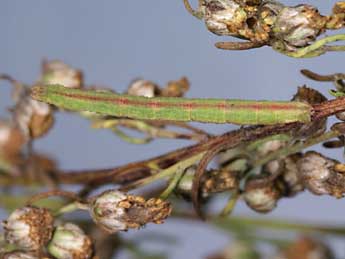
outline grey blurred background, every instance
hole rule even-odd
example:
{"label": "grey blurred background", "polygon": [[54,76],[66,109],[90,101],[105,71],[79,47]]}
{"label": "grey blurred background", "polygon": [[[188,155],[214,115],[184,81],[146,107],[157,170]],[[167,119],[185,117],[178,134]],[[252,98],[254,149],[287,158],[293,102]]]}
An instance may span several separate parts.
{"label": "grey blurred background", "polygon": [[[216,41],[223,40],[207,31],[203,23],[192,17],[185,10],[181,0],[160,1],[148,0],[107,1],[69,0],[52,1],[42,0],[21,1],[17,0],[2,0],[0,4],[0,72],[7,73],[24,82],[32,84],[39,76],[41,58],[60,59],[73,66],[83,69],[88,84],[95,83],[111,87],[122,92],[133,78],[140,77],[162,84],[186,75],[192,84],[188,97],[240,98],[253,99],[290,99],[297,87],[306,83],[325,92],[331,85],[316,83],[303,78],[298,71],[304,67],[320,73],[344,72],[345,53],[330,53],[318,58],[297,60],[283,56],[266,47],[250,51],[233,52],[217,50],[213,45]],[[106,131],[90,129],[87,121],[73,115],[59,114],[54,128],[48,136],[36,143],[36,148],[53,156],[58,160],[61,167],[67,169],[100,168],[124,164],[128,162],[151,157],[191,143],[183,141],[160,140],[148,145],[137,146],[123,142]],[[154,249],[169,252],[171,258],[200,258],[226,245],[229,241],[227,235],[201,223],[179,222],[171,220],[166,224],[158,226],[149,225],[144,231],[125,233],[128,237],[139,237],[143,234],[166,233],[179,237],[178,243],[162,246],[151,245]],[[344,201],[326,197],[318,197],[305,193],[293,199],[285,199],[280,202],[278,208],[267,216],[278,218],[286,218],[299,221],[344,224]],[[317,5],[322,13],[328,14],[336,1],[313,0],[315,1],[283,1],[291,6],[302,2]],[[5,116],[5,107],[10,104],[10,87],[4,82],[0,82],[1,116]],[[201,125],[215,134],[234,128],[228,125]],[[333,238],[332,243],[337,249],[339,258],[345,258],[345,243],[341,240]],[[235,215],[261,216],[251,211],[240,203],[235,210]],[[339,150],[332,155],[342,160]]]}

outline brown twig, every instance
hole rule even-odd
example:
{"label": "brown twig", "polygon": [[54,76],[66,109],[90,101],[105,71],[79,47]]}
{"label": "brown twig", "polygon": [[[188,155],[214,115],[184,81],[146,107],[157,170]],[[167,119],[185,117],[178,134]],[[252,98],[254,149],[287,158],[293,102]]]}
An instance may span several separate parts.
{"label": "brown twig", "polygon": [[39,193],[35,195],[30,198],[29,199],[26,204],[29,205],[33,204],[34,203],[39,200],[48,198],[49,197],[56,196],[65,197],[72,200],[81,201],[81,200],[76,193],[62,190],[54,190],[50,191]]}
{"label": "brown twig", "polygon": [[342,98],[338,98],[331,100],[329,100],[313,106],[313,111],[314,113],[312,117],[313,120],[317,120],[331,116],[337,113],[345,111],[345,97],[340,97]]}
{"label": "brown twig", "polygon": [[302,69],[301,72],[302,74],[308,78],[316,81],[325,82],[330,82],[341,79],[345,79],[345,74],[338,73],[334,74],[326,75],[321,75],[306,69]]}
{"label": "brown twig", "polygon": [[265,44],[254,42],[218,42],[214,44],[217,48],[225,50],[246,50],[263,47]]}

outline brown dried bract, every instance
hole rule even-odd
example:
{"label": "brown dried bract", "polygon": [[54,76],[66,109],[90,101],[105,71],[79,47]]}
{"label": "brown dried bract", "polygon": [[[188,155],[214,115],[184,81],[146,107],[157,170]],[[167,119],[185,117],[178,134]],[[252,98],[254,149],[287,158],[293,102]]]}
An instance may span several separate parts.
{"label": "brown dried bract", "polygon": [[129,195],[127,198],[119,203],[119,207],[125,208],[127,212],[123,215],[123,219],[126,223],[129,228],[138,228],[150,222],[152,222],[156,224],[160,224],[171,214],[172,210],[171,204],[160,199],[154,198],[148,199],[150,200],[145,201],[145,199],[139,196],[135,196]]}
{"label": "brown dried bract", "polygon": [[18,98],[18,100],[13,110],[13,120],[23,132],[28,140],[38,138],[43,136],[50,130],[53,125],[54,121],[53,112],[51,106],[45,103],[39,102],[31,98],[29,89],[23,89]]}
{"label": "brown dried bract", "polygon": [[239,187],[239,182],[238,173],[236,172],[231,171],[227,170],[212,170],[206,174],[205,173],[205,178],[206,179],[202,180],[202,185],[201,190],[202,194],[206,194],[222,192],[235,189]]}
{"label": "brown dried bract", "polygon": [[43,116],[38,114],[33,114],[31,120],[29,124],[30,134],[32,138],[38,138],[46,134],[54,124],[54,118],[52,113],[50,113],[48,114]]}
{"label": "brown dried bract", "polygon": [[5,238],[9,243],[14,244],[23,249],[35,251],[40,249],[48,243],[52,237],[53,229],[54,218],[48,209],[43,208],[39,208],[31,206],[28,206],[23,208],[18,209],[11,214],[7,221],[4,221],[3,223],[5,231]]}
{"label": "brown dried bract", "polygon": [[22,216],[19,220],[23,220],[24,221],[28,224],[30,225],[30,233],[29,235],[30,239],[34,240],[37,245],[37,247],[32,247],[34,248],[38,248],[44,246],[51,238],[53,229],[54,219],[54,218],[48,209],[42,208],[36,208],[32,207],[33,209],[28,213]]}
{"label": "brown dried bract", "polygon": [[[312,105],[319,104],[325,101],[327,101],[327,98],[318,91],[314,89],[310,88],[306,86],[301,86],[303,87],[299,87],[297,93],[293,96],[292,100],[294,101],[298,101],[307,103]],[[314,120],[314,121],[308,124],[303,125],[295,134],[300,137],[307,137],[316,136],[320,135],[326,131],[327,122],[327,118],[323,118],[319,120]]]}
{"label": "brown dried bract", "polygon": [[8,121],[0,121],[0,153],[5,156],[9,158],[16,156],[20,153],[22,149],[24,144],[26,143],[26,139],[23,132],[14,124]]}
{"label": "brown dried bract", "polygon": [[190,86],[190,84],[187,78],[185,77],[180,78],[182,79],[171,81],[169,81],[165,87],[161,90],[161,94],[159,95],[166,97],[183,97],[185,93],[189,90]]}

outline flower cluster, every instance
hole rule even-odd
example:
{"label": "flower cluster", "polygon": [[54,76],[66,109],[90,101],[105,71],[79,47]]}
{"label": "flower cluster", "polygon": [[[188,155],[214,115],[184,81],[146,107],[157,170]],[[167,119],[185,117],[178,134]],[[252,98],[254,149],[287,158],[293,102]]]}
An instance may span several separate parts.
{"label": "flower cluster", "polygon": [[20,250],[16,250],[5,255],[5,258],[12,259],[23,258],[27,259],[50,258],[45,256],[43,258],[42,254],[48,253],[59,259],[87,259],[91,258],[92,252],[92,244],[91,240],[77,225],[70,223],[54,226],[54,218],[48,209],[31,206],[27,206],[13,211],[6,221],[3,222],[3,226],[5,231],[5,238],[8,243],[13,245]]}
{"label": "flower cluster", "polygon": [[[286,54],[296,52],[300,49],[308,46],[316,41],[317,37],[328,29],[338,29],[345,26],[345,6],[344,2],[336,3],[330,16],[324,16],[320,14],[316,7],[306,4],[302,4],[295,6],[288,6],[276,1],[257,0],[253,1],[227,0],[202,0],[197,12],[192,12],[188,1],[184,0],[185,5],[191,13],[199,18],[203,18],[209,31],[221,36],[231,36],[250,41],[245,43],[233,42],[217,43],[216,46],[225,49],[242,49],[258,47],[265,45],[270,45],[274,49]],[[311,56],[319,55],[326,51],[320,49],[320,51],[310,52]],[[304,57],[308,57],[307,53],[305,53]]]}
{"label": "flower cluster", "polygon": [[163,220],[169,216],[172,210],[171,205],[167,202],[154,198],[147,200],[139,196],[130,195],[114,190],[109,190],[93,198],[90,204],[90,213],[96,224],[109,233],[114,233],[120,231],[125,231],[131,228],[139,228],[150,222],[158,224],[163,223]]}
{"label": "flower cluster", "polygon": [[[54,217],[48,209],[35,207],[30,205],[16,210],[3,222],[5,240],[8,244],[12,244],[18,249],[20,249],[6,255],[15,258],[22,258],[18,256],[37,258],[43,254],[48,254],[53,256],[58,259],[87,259],[91,258],[94,252],[93,242],[89,236],[78,226],[72,223],[58,223],[55,227],[54,222]],[[137,229],[151,222],[157,224],[161,224],[170,214],[172,210],[170,203],[154,198],[146,200],[140,196],[131,195],[115,190],[109,190],[89,199],[89,201],[83,208],[88,210],[92,218],[98,227],[108,233],[116,233],[120,231],[126,231],[129,229]]]}

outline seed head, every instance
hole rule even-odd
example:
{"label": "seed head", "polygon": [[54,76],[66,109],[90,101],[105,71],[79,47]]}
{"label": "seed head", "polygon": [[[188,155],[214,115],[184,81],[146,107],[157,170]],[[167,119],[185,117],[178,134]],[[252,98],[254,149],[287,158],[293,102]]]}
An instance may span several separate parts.
{"label": "seed head", "polygon": [[345,25],[345,2],[343,1],[335,3],[335,4],[332,11],[332,15],[328,16],[327,27],[327,29],[339,29],[344,27]]}
{"label": "seed head", "polygon": [[116,190],[109,190],[95,197],[90,205],[90,213],[97,225],[107,232],[112,233],[120,231],[125,231],[131,228],[139,228],[147,223],[152,222],[158,224],[163,223],[163,220],[167,218],[170,214],[172,209],[169,203],[156,198],[152,198],[146,201],[144,198],[123,193]]}
{"label": "seed head", "polygon": [[65,223],[65,224],[58,226],[54,232],[53,238],[48,245],[48,252],[58,259],[87,259],[91,258],[93,251],[91,239],[86,235],[80,227],[74,224],[70,223]]}
{"label": "seed head", "polygon": [[23,133],[15,124],[8,121],[0,121],[0,151],[3,155],[10,156],[17,155],[21,150],[25,142],[25,137]]}
{"label": "seed head", "polygon": [[300,178],[299,177],[299,173],[297,164],[300,159],[301,159],[302,155],[303,154],[297,153],[292,155],[288,156],[282,160],[284,164],[284,167],[281,174],[280,178],[284,187],[284,196],[291,197],[295,196],[295,195],[304,190],[304,186]]}
{"label": "seed head", "polygon": [[120,202],[126,200],[126,196],[124,193],[117,191],[107,191],[95,197],[90,208],[90,212],[92,217],[96,223],[108,232],[114,232],[127,229],[126,225],[121,219],[125,213],[125,209],[119,206]]}
{"label": "seed head", "polygon": [[40,80],[41,83],[46,84],[57,84],[62,85],[68,88],[81,88],[83,85],[83,75],[81,71],[70,66],[58,60],[48,61],[43,62],[42,67],[42,77]]}
{"label": "seed head", "polygon": [[345,3],[344,1],[340,1],[336,3],[335,4],[332,11],[335,14],[344,14],[345,12]]}
{"label": "seed head", "polygon": [[[237,175],[237,172],[232,171],[228,170],[208,170],[204,175],[201,180],[201,197],[205,199],[209,197],[213,193],[217,193],[226,191],[234,189],[238,187],[239,183]],[[195,165],[187,168],[183,176],[179,182],[175,189],[176,192],[181,195],[185,198],[189,200],[190,199],[193,181],[195,175],[196,167]]]}
{"label": "seed head", "polygon": [[225,36],[239,36],[239,30],[243,29],[243,27],[247,18],[247,15],[243,8],[235,1],[229,0],[206,0],[205,3],[205,23],[208,29],[212,32],[218,35]]}
{"label": "seed head", "polygon": [[261,184],[258,185],[256,180],[261,179],[257,177],[255,178],[249,179],[246,183],[243,197],[247,205],[252,209],[258,212],[262,213],[266,213],[272,211],[276,206],[278,201],[281,197],[281,193],[278,187],[272,182],[263,185]]}
{"label": "seed head", "polygon": [[[271,153],[275,152],[276,151],[285,146],[286,146],[287,142],[285,141],[280,140],[276,139],[278,140],[269,140],[261,144],[257,149],[257,155],[260,157],[264,157]],[[280,171],[282,170],[283,164],[282,160],[278,159],[270,161],[264,165],[264,169],[263,171],[270,174],[276,174]]]}
{"label": "seed head", "polygon": [[5,231],[5,238],[8,243],[14,244],[20,248],[26,250],[34,251],[38,250],[48,243],[52,236],[54,219],[49,210],[43,208],[39,208],[31,206],[27,206],[16,210],[9,216],[7,220],[3,222],[3,226]]}
{"label": "seed head", "polygon": [[267,141],[261,145],[260,146],[257,151],[259,156],[264,156],[281,148],[286,145],[287,142],[286,141],[278,140],[271,140]]}
{"label": "seed head", "polygon": [[293,7],[286,7],[281,10],[277,16],[272,29],[274,41],[279,41],[280,44],[284,44],[281,47],[289,51],[293,51],[300,47],[304,47],[311,43],[311,42],[315,41],[316,37],[322,33],[324,27],[325,21],[325,17],[321,16],[316,8],[310,5],[304,4]]}
{"label": "seed head", "polygon": [[205,179],[202,180],[202,193],[206,196],[211,194],[212,193],[217,193],[231,190],[236,189],[239,185],[239,181],[238,177],[237,172],[232,171],[228,170],[211,170],[205,175]]}
{"label": "seed head", "polygon": [[334,170],[335,167],[338,163],[338,161],[328,158],[324,156],[319,153],[313,151],[309,151],[299,160],[298,165],[299,174],[301,180],[309,191],[315,194],[320,195],[328,194],[339,198],[342,197],[345,192],[345,183],[344,185],[345,178],[344,174],[341,173]]}
{"label": "seed head", "polygon": [[154,83],[151,81],[146,80],[142,79],[136,79],[138,80],[134,80],[129,86],[127,92],[127,94],[136,96],[153,97],[159,95],[160,90],[158,86]]}
{"label": "seed head", "polygon": [[307,189],[315,194],[321,195],[329,193],[327,181],[332,175],[332,169],[336,163],[336,161],[327,158],[320,154],[316,152],[310,151],[305,154],[303,158],[299,161],[298,166],[300,173],[301,178],[305,185]]}
{"label": "seed head", "polygon": [[22,93],[13,111],[13,118],[18,126],[28,139],[33,138],[37,138],[45,135],[52,126],[54,121],[51,106],[45,103],[39,102],[31,98],[27,89]]}
{"label": "seed head", "polygon": [[161,91],[161,96],[172,97],[182,97],[189,89],[190,85],[188,80],[186,77],[182,77],[182,78],[178,80],[170,81],[168,83]]}

